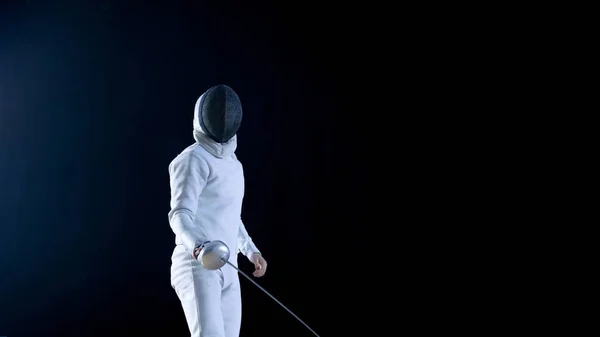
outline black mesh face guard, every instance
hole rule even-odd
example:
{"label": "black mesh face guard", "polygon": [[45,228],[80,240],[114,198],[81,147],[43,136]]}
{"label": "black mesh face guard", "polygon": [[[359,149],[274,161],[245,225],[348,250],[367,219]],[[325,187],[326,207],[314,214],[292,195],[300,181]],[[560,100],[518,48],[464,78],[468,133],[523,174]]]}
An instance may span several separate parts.
{"label": "black mesh face guard", "polygon": [[200,103],[198,116],[200,125],[204,131],[210,138],[219,143],[226,143],[236,134],[241,124],[242,116],[242,108],[240,100],[235,91],[226,85],[218,85],[207,90]]}

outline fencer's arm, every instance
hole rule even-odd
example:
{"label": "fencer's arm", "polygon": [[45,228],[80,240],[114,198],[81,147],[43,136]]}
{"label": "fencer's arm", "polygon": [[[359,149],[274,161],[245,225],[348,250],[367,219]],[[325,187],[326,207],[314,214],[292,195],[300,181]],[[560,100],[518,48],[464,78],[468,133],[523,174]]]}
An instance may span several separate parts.
{"label": "fencer's arm", "polygon": [[240,223],[237,240],[238,246],[238,251],[240,252],[248,258],[249,258],[255,253],[260,253],[260,252],[254,243],[252,239],[248,233],[242,221]]}
{"label": "fencer's arm", "polygon": [[208,241],[205,231],[194,224],[194,219],[198,205],[198,199],[202,190],[206,184],[209,170],[206,162],[191,151],[172,162],[169,168],[171,195],[171,209],[168,215],[170,225],[173,231],[177,236],[182,238],[183,244],[185,248],[189,253],[193,254],[194,248],[203,242]]}

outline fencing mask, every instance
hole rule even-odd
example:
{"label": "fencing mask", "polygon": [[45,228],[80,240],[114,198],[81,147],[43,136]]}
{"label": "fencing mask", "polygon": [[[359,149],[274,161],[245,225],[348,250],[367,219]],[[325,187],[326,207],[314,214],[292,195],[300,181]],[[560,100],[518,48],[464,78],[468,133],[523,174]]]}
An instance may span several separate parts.
{"label": "fencing mask", "polygon": [[197,102],[195,107],[194,124],[195,129],[199,128],[209,137],[216,142],[223,144],[229,141],[237,132],[240,126],[242,118],[242,108],[240,100],[235,91],[228,86],[224,85],[218,85],[209,89],[201,95]]}

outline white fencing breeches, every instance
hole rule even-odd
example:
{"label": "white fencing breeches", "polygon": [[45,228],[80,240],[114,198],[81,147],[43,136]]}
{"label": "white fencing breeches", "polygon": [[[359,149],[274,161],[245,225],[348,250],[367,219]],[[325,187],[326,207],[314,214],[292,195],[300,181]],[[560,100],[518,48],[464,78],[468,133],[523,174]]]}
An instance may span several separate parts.
{"label": "white fencing breeches", "polygon": [[[171,284],[181,302],[188,326],[192,337],[239,337],[241,322],[241,297],[239,279],[236,272],[235,277],[227,276],[220,270],[207,270],[184,249],[183,245],[177,245],[172,255],[171,276]],[[222,268],[232,268],[226,265]]]}

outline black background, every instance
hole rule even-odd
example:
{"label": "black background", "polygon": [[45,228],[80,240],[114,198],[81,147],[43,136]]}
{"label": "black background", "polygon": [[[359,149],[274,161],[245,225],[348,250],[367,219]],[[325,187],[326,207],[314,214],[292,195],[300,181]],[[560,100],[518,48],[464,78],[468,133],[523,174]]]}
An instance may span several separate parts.
{"label": "black background", "polygon": [[[374,196],[365,192],[374,174],[367,167],[371,157],[390,168],[394,160],[372,155],[383,145],[360,137],[370,126],[348,127],[363,124],[351,106],[361,100],[353,81],[364,69],[358,60],[366,45],[360,43],[361,16],[350,16],[333,5],[279,2],[135,1],[68,1],[52,4],[39,1],[3,3],[0,24],[0,201],[0,254],[0,335],[13,337],[52,336],[189,336],[182,309],[169,281],[170,256],[175,242],[166,217],[169,210],[168,163],[192,141],[193,106],[199,94],[215,84],[227,84],[238,92],[244,107],[244,120],[240,130],[237,155],[245,167],[246,191],[242,217],[253,239],[269,263],[266,277],[256,280],[322,336],[333,336],[349,330],[356,334],[374,308],[360,306],[361,297],[376,297],[366,285],[387,276],[373,273],[356,261],[363,258],[358,241],[383,237],[362,221],[368,213],[366,204]],[[311,336],[310,332],[260,290],[242,278],[243,315],[241,336]],[[251,273],[252,265],[240,254],[240,268]]]}

